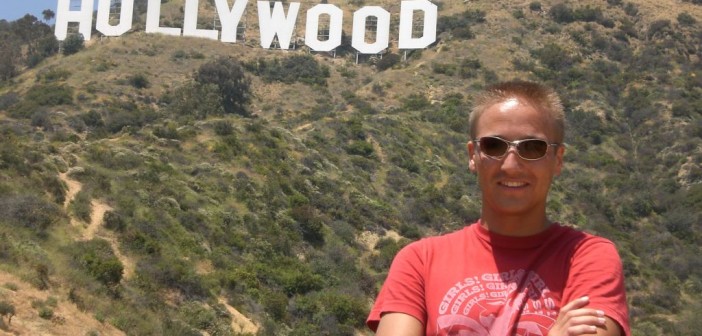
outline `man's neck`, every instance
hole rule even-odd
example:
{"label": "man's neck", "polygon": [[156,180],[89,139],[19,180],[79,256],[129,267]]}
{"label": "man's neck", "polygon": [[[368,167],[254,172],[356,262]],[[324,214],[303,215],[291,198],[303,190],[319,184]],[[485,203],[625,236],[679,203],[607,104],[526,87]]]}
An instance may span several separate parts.
{"label": "man's neck", "polygon": [[543,231],[552,224],[547,218],[545,212],[533,214],[494,214],[489,212],[483,211],[480,222],[481,226],[491,232],[505,236],[522,237],[535,235]]}

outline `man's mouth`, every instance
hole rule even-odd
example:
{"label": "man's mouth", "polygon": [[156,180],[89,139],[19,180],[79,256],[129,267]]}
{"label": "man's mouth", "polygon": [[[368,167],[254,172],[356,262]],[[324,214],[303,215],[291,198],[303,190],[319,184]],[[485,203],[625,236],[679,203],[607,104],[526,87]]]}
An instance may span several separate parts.
{"label": "man's mouth", "polygon": [[517,188],[526,186],[529,183],[524,182],[512,181],[503,181],[498,183],[501,184],[499,185],[513,188]]}

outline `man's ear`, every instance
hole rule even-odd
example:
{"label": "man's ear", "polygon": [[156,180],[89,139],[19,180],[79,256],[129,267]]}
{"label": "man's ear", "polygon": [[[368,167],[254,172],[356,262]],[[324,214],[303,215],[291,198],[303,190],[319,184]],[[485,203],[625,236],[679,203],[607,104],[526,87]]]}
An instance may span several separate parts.
{"label": "man's ear", "polygon": [[555,172],[554,176],[559,176],[562,170],[563,164],[563,158],[565,151],[565,145],[561,145],[556,147],[556,153]]}
{"label": "man's ear", "polygon": [[472,172],[476,172],[476,167],[475,156],[477,153],[475,152],[476,148],[475,147],[475,143],[472,141],[468,141],[466,147],[467,145],[467,150],[469,157],[469,168]]}

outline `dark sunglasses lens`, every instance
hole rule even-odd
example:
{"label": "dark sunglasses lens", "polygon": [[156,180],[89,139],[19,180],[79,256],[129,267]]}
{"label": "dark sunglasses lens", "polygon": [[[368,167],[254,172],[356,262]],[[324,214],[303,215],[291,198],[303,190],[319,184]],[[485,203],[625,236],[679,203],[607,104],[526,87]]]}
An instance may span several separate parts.
{"label": "dark sunglasses lens", "polygon": [[486,155],[496,157],[500,157],[505,154],[509,146],[506,142],[501,139],[492,137],[484,137],[480,139],[480,148]]}
{"label": "dark sunglasses lens", "polygon": [[546,154],[548,147],[547,141],[539,140],[528,140],[519,143],[517,149],[520,155],[521,156],[526,159],[538,159],[542,157]]}

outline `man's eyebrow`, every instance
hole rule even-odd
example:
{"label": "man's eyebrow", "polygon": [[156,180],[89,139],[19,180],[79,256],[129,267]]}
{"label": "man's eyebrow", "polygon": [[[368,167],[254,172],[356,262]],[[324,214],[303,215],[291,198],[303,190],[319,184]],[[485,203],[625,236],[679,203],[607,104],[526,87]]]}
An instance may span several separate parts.
{"label": "man's eyebrow", "polygon": [[514,141],[531,139],[535,139],[547,141],[549,140],[545,137],[541,135],[531,135],[531,134],[520,137],[515,139],[511,139],[502,135],[498,134],[490,134],[485,136],[495,137],[510,141]]}

